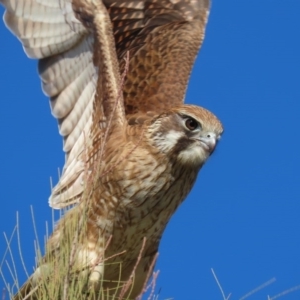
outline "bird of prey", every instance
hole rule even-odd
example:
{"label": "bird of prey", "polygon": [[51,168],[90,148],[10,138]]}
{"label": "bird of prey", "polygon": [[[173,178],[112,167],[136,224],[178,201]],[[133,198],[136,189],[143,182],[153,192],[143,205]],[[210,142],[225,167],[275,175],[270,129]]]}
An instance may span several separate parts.
{"label": "bird of prey", "polygon": [[[36,271],[19,292],[15,299],[65,299],[72,298],[66,289],[71,278],[86,280],[88,291],[106,291],[106,299],[122,298],[135,299],[143,290],[145,282],[151,273],[161,237],[170,218],[192,188],[200,169],[214,150],[223,130],[221,123],[212,113],[201,107],[183,104],[192,66],[203,39],[209,11],[209,0],[0,0],[6,9],[4,19],[6,26],[19,38],[27,55],[39,60],[38,68],[44,93],[49,96],[52,113],[58,120],[59,132],[63,136],[66,158],[62,176],[53,190],[48,203],[55,209],[68,209],[59,222],[47,243],[45,255]],[[58,268],[65,260],[69,266],[62,281],[58,281],[53,295],[38,294],[43,284],[55,280]],[[68,248],[67,257],[61,254]]]}

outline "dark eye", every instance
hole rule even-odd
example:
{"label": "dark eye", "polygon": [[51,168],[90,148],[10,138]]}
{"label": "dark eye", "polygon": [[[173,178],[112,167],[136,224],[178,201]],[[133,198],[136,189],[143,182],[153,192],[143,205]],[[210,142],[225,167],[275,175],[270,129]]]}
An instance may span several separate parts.
{"label": "dark eye", "polygon": [[187,120],[186,118],[185,125],[190,131],[193,131],[199,128],[200,127],[198,122],[194,119],[192,118],[188,118]]}

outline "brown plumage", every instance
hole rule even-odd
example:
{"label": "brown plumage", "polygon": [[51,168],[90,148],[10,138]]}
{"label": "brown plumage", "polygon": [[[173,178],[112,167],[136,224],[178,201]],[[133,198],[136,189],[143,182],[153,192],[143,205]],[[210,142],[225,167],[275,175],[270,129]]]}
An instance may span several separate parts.
{"label": "brown plumage", "polygon": [[[62,218],[48,241],[46,254],[39,268],[20,291],[19,298],[34,294],[39,286],[41,277],[45,270],[53,275],[55,271],[49,262],[60,263],[62,249],[68,244],[71,249],[71,270],[67,277],[88,275],[88,285],[98,290],[101,283],[111,297],[116,293],[120,295],[122,288],[117,288],[115,281],[128,281],[136,264],[139,253],[141,258],[135,272],[130,298],[138,297],[152,267],[162,234],[171,216],[190,191],[200,169],[214,149],[223,130],[220,122],[213,114],[202,108],[183,104],[187,84],[193,63],[203,38],[209,7],[209,0],[134,0],[130,1],[96,0],[0,0],[6,8],[5,23],[20,39],[29,57],[39,58],[39,70],[45,93],[50,96],[52,112],[58,119],[60,131],[64,138],[66,161],[63,173],[49,200],[50,206],[59,209],[75,204]],[[123,87],[121,73],[128,67]],[[109,259],[103,264],[102,255]],[[144,237],[146,242],[141,253]],[[128,66],[125,60],[129,56]],[[77,246],[72,248],[75,240]]]}

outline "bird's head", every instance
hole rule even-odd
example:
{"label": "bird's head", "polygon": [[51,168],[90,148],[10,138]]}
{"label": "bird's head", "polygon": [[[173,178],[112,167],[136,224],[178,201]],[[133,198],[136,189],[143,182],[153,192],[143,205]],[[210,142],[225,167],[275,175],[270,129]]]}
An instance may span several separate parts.
{"label": "bird's head", "polygon": [[169,157],[176,159],[176,162],[197,167],[202,166],[210,155],[212,154],[223,131],[223,128],[221,123],[214,114],[201,107],[190,105],[182,105],[158,116],[154,117],[151,124],[148,128],[149,139],[154,146]]}

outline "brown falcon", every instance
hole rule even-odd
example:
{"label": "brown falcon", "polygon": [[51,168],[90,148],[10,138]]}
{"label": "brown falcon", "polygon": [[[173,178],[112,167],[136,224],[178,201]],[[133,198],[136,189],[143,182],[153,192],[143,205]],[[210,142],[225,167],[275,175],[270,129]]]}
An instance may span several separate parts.
{"label": "brown falcon", "polygon": [[[52,192],[49,202],[54,209],[71,208],[64,214],[47,243],[46,254],[39,267],[18,294],[19,300],[30,294],[39,299],[65,299],[72,298],[67,290],[72,277],[78,285],[87,278],[88,291],[106,290],[105,299],[111,299],[116,295],[136,298],[142,290],[146,279],[151,272],[162,234],[171,216],[190,191],[201,168],[213,151],[223,130],[220,122],[213,114],[201,107],[183,104],[188,80],[196,56],[202,42],[209,10],[209,0],[0,0],[6,8],[4,19],[7,26],[20,40],[28,56],[39,59],[39,71],[44,92],[49,96],[52,113],[58,120],[60,133],[63,137],[66,160],[62,176]],[[52,294],[37,294],[44,284],[50,281],[58,283]],[[66,260],[69,267],[65,273],[60,270],[63,280],[55,280],[59,268]],[[120,282],[131,286],[127,292]]]}

